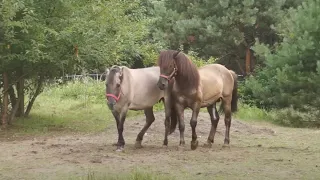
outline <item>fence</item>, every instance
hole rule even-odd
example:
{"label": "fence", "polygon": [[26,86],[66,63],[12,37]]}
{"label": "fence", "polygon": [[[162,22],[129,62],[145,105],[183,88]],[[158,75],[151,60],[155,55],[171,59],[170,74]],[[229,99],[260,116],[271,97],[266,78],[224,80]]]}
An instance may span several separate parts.
{"label": "fence", "polygon": [[[92,74],[76,75],[77,74],[73,75],[65,75],[64,78],[60,78],[67,81],[69,80],[73,80],[82,79],[85,77],[90,77],[95,80],[99,81],[101,80],[105,80],[103,79],[102,79],[104,74],[103,73],[101,74]],[[238,75],[238,79],[239,81],[243,81],[245,78],[245,76],[243,75]]]}

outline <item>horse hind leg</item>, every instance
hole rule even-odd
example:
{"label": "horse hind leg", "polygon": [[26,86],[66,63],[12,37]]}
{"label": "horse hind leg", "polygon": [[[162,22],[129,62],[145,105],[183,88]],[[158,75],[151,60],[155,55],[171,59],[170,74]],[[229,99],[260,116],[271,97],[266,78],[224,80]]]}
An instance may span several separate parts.
{"label": "horse hind leg", "polygon": [[193,108],[192,115],[192,117],[190,121],[191,131],[192,129],[192,134],[191,149],[194,150],[198,147],[198,143],[196,131],[197,121],[198,116],[200,109],[200,103],[196,103]]}
{"label": "horse hind leg", "polygon": [[135,146],[137,148],[142,148],[141,141],[142,143],[143,137],[144,135],[153,122],[154,122],[155,118],[153,112],[153,108],[147,108],[149,109],[145,109],[144,112],[146,118],[146,122],[144,126],[140,132],[137,136]]}
{"label": "horse hind leg", "polygon": [[219,117],[220,119],[218,112],[216,108],[216,103],[215,103],[212,105],[207,107],[207,110],[210,116],[211,122],[211,129],[207,140],[207,144],[204,145],[207,147],[212,147],[213,142],[214,144],[214,139],[217,128],[217,126],[219,122]]}
{"label": "horse hind leg", "polygon": [[231,118],[231,96],[230,98],[228,97],[229,98],[224,98],[223,101],[223,106],[225,117],[225,125],[226,129],[225,132],[224,147],[229,146],[230,140],[229,134],[230,134]]}

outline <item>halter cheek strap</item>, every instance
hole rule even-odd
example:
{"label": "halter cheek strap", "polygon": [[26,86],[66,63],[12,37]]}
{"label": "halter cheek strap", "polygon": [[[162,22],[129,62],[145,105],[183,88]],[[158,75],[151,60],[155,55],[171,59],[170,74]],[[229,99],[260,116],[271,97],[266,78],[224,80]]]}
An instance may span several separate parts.
{"label": "halter cheek strap", "polygon": [[174,76],[175,74],[176,76],[177,71],[175,67],[173,71],[169,76],[168,76],[161,74],[160,73],[160,77],[162,77],[168,80],[169,82]]}
{"label": "halter cheek strap", "polygon": [[107,97],[105,98],[110,97],[114,98],[116,102],[118,102],[120,98],[121,92],[121,88],[118,96],[116,96],[113,94],[108,94],[107,92],[106,96]]}

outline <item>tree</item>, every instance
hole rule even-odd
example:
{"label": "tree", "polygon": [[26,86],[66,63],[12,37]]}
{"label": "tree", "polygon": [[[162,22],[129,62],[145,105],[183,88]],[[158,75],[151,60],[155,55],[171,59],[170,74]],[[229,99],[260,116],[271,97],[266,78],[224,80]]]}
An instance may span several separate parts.
{"label": "tree", "polygon": [[[7,73],[9,84],[9,88],[3,92],[9,92],[11,107],[11,114],[27,116],[30,112],[33,104],[37,97],[42,91],[45,82],[51,79],[62,76],[68,73],[80,73],[97,69],[104,70],[106,66],[110,66],[114,64],[131,66],[134,62],[132,57],[138,56],[142,56],[149,61],[148,51],[156,47],[145,41],[148,34],[148,26],[149,20],[145,15],[146,9],[140,6],[141,1],[137,0],[129,1],[120,1],[116,0],[104,1],[91,1],[77,0],[62,1],[36,0],[7,0],[5,1],[0,1],[0,53],[1,65],[0,70],[1,74]],[[30,98],[25,105],[25,93]]]}
{"label": "tree", "polygon": [[250,97],[250,101],[263,108],[287,108],[291,107],[297,111],[315,113],[314,108],[317,109],[320,105],[320,101],[317,95],[320,93],[320,42],[320,27],[317,25],[320,24],[320,17],[318,13],[320,9],[320,0],[308,0],[296,9],[290,9],[288,15],[275,29],[281,36],[283,40],[279,45],[275,46],[272,52],[267,45],[257,44],[255,49],[265,60],[265,67],[254,76],[256,77],[251,77],[246,83],[246,89],[244,97]]}
{"label": "tree", "polygon": [[[185,50],[191,50],[197,52],[199,56],[206,59],[212,56],[221,58],[217,61],[228,66],[230,68],[236,70],[239,74],[243,74],[245,69],[245,64],[243,60],[248,52],[252,53],[251,48],[257,40],[266,44],[272,45],[280,40],[271,26],[279,22],[282,18],[287,8],[296,5],[291,1],[285,1],[273,0],[269,1],[261,0],[243,0],[245,1],[231,0],[224,1],[212,0],[195,1],[189,0],[163,0],[161,1],[153,1],[154,5],[154,17],[156,18],[153,31],[152,30],[155,41],[163,42],[168,48],[177,49],[182,45]],[[301,0],[293,2],[298,4]],[[252,71],[253,66],[248,70]]]}

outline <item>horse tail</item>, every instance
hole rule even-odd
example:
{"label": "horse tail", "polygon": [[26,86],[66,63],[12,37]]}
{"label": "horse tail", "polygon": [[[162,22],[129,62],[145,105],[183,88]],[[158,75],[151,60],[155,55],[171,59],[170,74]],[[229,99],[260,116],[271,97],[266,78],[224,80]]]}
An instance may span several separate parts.
{"label": "horse tail", "polygon": [[233,77],[234,81],[234,85],[232,95],[231,106],[231,110],[232,112],[236,112],[238,109],[238,76],[234,71],[230,70],[229,70]]}
{"label": "horse tail", "polygon": [[172,134],[175,130],[177,126],[178,122],[178,119],[176,111],[173,105],[172,104],[171,110],[171,114],[170,129],[169,134]]}

